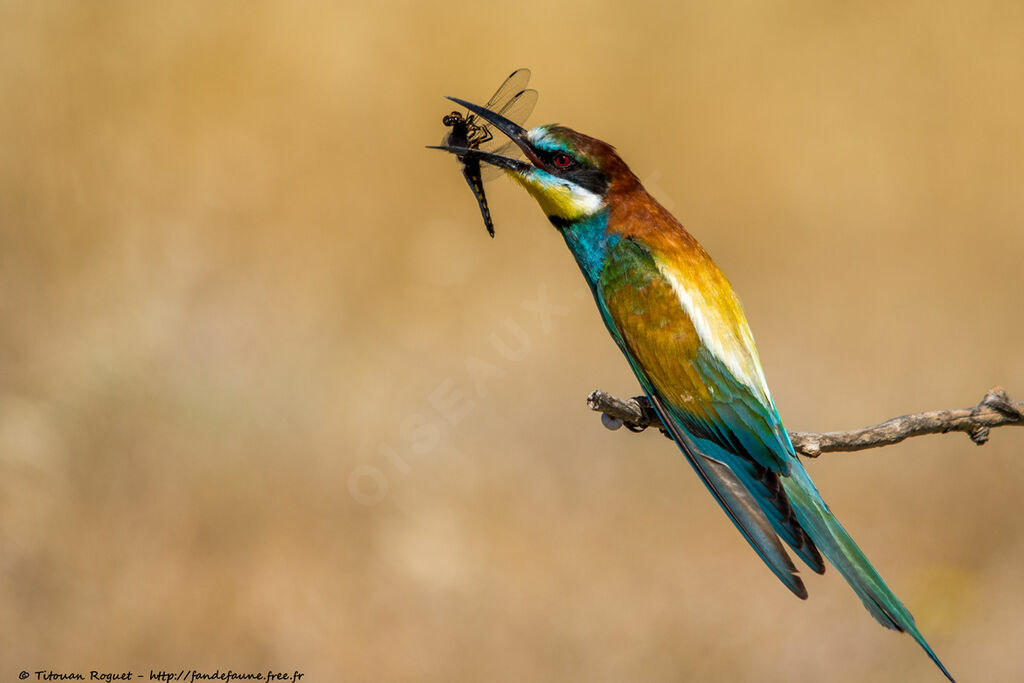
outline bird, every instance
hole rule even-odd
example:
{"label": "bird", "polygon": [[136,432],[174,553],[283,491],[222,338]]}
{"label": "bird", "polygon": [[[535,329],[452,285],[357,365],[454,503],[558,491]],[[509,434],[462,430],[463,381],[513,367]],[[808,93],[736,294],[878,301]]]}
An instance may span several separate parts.
{"label": "bird", "polygon": [[826,558],[856,593],[869,613],[885,627],[909,634],[951,682],[953,678],[919,630],[913,618],[828,507],[796,453],[770,393],[744,309],[731,284],[703,247],[666,208],[653,198],[611,145],[562,125],[543,125],[527,130],[486,107],[448,97],[492,124],[522,150],[525,160],[477,150],[447,146],[434,147],[501,168],[533,197],[568,246],[593,296],[605,326],[626,359],[668,433],[718,504],[767,566],[791,592],[803,600],[809,596],[786,545],[815,573],[824,573]]}

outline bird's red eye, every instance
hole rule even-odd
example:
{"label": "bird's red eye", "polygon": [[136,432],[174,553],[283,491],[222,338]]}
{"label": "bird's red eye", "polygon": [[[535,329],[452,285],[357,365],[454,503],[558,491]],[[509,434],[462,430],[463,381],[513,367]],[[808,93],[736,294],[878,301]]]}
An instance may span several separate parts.
{"label": "bird's red eye", "polygon": [[568,168],[572,163],[572,158],[566,154],[562,153],[557,155],[553,158],[553,162],[556,167],[563,169]]}

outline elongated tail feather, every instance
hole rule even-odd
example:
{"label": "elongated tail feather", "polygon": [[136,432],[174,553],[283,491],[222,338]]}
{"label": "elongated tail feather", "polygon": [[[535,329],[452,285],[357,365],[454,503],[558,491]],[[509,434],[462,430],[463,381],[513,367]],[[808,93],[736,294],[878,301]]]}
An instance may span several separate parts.
{"label": "elongated tail feather", "polygon": [[861,599],[866,608],[883,626],[910,634],[950,681],[954,680],[928,644],[918,629],[911,614],[886,584],[867,558],[831,512],[814,485],[809,475],[800,462],[795,462],[789,477],[782,478],[782,482],[798,521],[820,551],[840,573]]}

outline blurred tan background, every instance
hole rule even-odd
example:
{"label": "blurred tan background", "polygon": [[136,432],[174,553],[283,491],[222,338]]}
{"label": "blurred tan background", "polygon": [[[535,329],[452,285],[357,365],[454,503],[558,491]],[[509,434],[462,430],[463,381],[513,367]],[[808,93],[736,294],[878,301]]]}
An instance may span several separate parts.
{"label": "blurred tan background", "polygon": [[[857,9],[845,3],[502,3],[105,3],[2,2],[0,13],[0,596],[0,659],[6,681],[18,670],[299,669],[307,681],[897,681],[941,679],[914,642],[877,626],[835,572],[808,577],[809,602],[794,600],[748,548],[671,445],[657,434],[608,433],[583,402],[593,387],[632,396],[638,386],[603,328],[565,246],[528,196],[501,180],[488,186],[498,237],[489,240],[455,162],[422,146],[440,140],[447,93],[483,102],[510,70],[528,65],[541,98],[532,123],[562,122],[609,141],[714,255],[744,299],[779,409],[791,430],[859,428],[908,411],[972,406],[993,383],[1024,399],[1024,8],[1018,3],[897,3]],[[1002,429],[980,450],[961,435],[927,437],[882,450],[824,457],[807,465],[834,509],[911,610],[946,665],[965,682],[1023,680],[1024,430]]]}

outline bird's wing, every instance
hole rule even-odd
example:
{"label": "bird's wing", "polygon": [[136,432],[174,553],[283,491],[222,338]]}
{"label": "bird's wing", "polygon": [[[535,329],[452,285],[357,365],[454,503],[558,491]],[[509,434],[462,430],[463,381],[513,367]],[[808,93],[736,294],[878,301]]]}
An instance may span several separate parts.
{"label": "bird's wing", "polygon": [[645,248],[627,239],[612,247],[595,291],[605,321],[656,407],[670,433],[713,495],[769,567],[795,594],[806,598],[806,592],[778,537],[785,539],[816,572],[825,567],[813,544],[795,521],[778,473],[790,471],[792,464],[771,426],[779,421],[773,407],[769,411],[701,339],[697,324],[686,309],[670,279],[665,276],[652,254]]}
{"label": "bird's wing", "polygon": [[754,342],[740,304],[726,278],[702,251],[668,256],[625,239],[612,248],[600,281],[601,291],[619,334],[666,404],[694,436],[712,441],[728,451],[746,454],[758,464],[778,474],[787,474],[796,456],[772,400],[758,358]]}
{"label": "bird's wing", "polygon": [[731,287],[702,251],[670,258],[624,238],[611,248],[594,291],[605,322],[653,403],[663,424],[718,502],[772,571],[798,596],[806,598],[806,591],[778,537],[784,539],[814,571],[825,571],[820,550],[848,581],[870,613],[884,626],[910,633],[948,678],[952,679],[923,637],[909,613],[828,508],[793,451],[765,385],[750,332]]}

